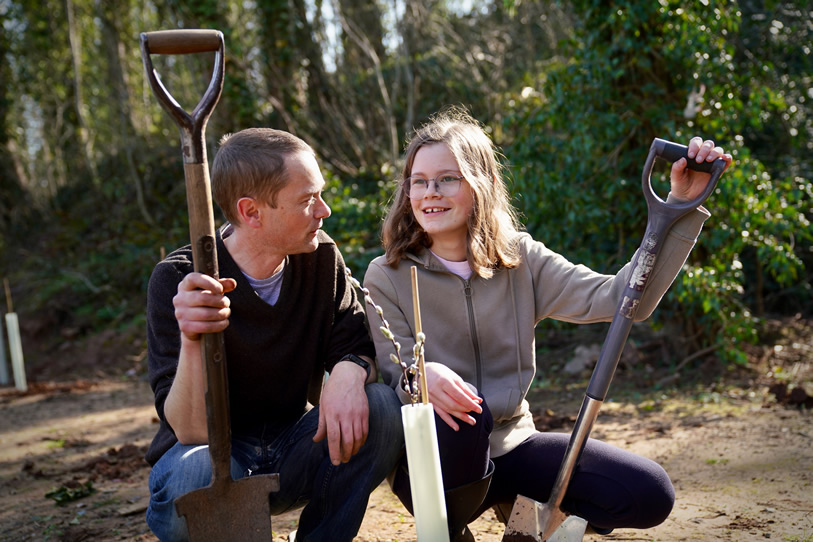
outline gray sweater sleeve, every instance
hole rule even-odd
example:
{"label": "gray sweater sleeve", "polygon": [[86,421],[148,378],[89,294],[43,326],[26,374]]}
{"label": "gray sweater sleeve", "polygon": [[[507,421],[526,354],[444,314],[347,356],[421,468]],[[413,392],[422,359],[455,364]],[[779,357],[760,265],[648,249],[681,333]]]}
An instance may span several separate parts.
{"label": "gray sweater sleeve", "polygon": [[[598,273],[583,265],[572,263],[562,256],[550,250],[542,243],[526,238],[521,241],[524,260],[528,263],[533,277],[537,322],[547,317],[574,323],[591,323],[611,320],[630,273],[634,257],[614,275]],[[710,214],[702,207],[678,221],[670,231],[661,249],[637,314],[636,321],[642,321],[650,316],[678,274],[695,244],[703,224]]]}

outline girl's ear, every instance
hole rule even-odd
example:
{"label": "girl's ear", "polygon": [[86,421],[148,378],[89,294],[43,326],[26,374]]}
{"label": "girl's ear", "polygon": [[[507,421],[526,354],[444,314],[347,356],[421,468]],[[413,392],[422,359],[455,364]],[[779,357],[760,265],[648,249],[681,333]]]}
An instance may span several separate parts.
{"label": "girl's ear", "polygon": [[262,213],[260,207],[255,199],[250,197],[243,197],[238,200],[236,206],[239,219],[241,223],[249,227],[258,228],[262,225]]}

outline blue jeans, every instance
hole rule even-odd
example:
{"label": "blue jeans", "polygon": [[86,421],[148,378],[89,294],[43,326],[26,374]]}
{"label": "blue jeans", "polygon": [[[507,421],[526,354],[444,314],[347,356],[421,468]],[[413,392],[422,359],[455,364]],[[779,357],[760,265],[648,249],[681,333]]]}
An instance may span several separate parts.
{"label": "blue jeans", "polygon": [[[327,439],[317,443],[312,440],[318,426],[319,406],[312,409],[295,422],[283,425],[267,424],[257,435],[232,437],[231,477],[238,479],[251,474],[279,472],[281,491],[269,494],[271,514],[276,515],[304,506],[297,531],[297,541],[352,541],[362,522],[370,494],[394,467],[403,453],[404,443],[399,401],[393,390],[384,384],[375,383],[365,386],[369,407],[369,430],[366,442],[349,462],[334,466],[329,457]],[[147,523],[155,535],[162,541],[186,541],[188,536],[185,518],[177,516],[174,505],[175,499],[193,490],[208,486],[211,480],[211,463],[207,445],[188,446],[177,443],[154,465],[149,477],[150,503],[146,513]]]}

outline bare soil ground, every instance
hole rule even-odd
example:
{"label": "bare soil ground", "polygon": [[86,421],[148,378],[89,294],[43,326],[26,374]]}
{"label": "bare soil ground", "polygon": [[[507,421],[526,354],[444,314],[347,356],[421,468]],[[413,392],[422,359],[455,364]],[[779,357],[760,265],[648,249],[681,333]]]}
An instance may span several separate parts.
{"label": "bare soil ground", "polygon": [[[660,527],[644,531],[618,529],[609,536],[587,535],[584,540],[629,540],[678,541],[701,540],[747,541],[752,540],[813,541],[813,419],[810,414],[813,365],[813,332],[810,321],[797,318],[775,322],[761,345],[746,347],[752,364],[733,370],[719,368],[711,357],[685,364],[678,373],[649,368],[652,355],[637,351],[635,363],[621,366],[591,435],[657,460],[668,470],[678,492],[673,514]],[[0,541],[37,540],[61,541],[156,540],[144,523],[149,469],[142,456],[157,427],[151,393],[146,382],[143,344],[136,336],[122,343],[121,338],[108,334],[83,342],[64,341],[59,348],[43,344],[32,346],[28,355],[30,390],[23,395],[10,388],[0,389]],[[572,377],[541,380],[529,395],[540,429],[568,432],[577,414],[590,369]],[[357,541],[415,541],[414,521],[384,483],[373,494]],[[501,541],[504,528],[490,510],[470,526],[479,542]],[[579,337],[561,343],[546,353],[549,363],[566,362],[577,343],[601,342],[603,337]],[[298,512],[272,518],[276,542],[287,540],[287,533],[296,527]]]}

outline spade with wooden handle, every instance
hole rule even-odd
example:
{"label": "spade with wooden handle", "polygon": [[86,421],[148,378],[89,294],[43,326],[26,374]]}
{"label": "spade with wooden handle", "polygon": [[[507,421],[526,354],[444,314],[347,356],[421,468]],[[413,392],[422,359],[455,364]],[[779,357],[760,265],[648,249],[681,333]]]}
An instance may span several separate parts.
{"label": "spade with wooden handle", "polygon": [[[204,136],[206,124],[221,94],[224,77],[224,35],[218,30],[170,30],[142,33],[140,37],[142,57],[148,79],[161,105],[168,111],[180,128],[186,186],[191,241],[195,271],[219,278],[210,182]],[[235,480],[231,476],[231,436],[225,349],[222,332],[202,335],[202,354],[206,378],[205,398],[210,457],[212,462],[212,479],[209,486],[189,492],[176,500],[176,510],[180,516],[185,516],[191,541],[268,541],[273,539],[270,517],[269,493],[279,491],[279,474],[257,475]],[[182,109],[165,88],[153,67],[150,54],[189,54],[215,52],[213,75],[208,88],[191,115]]]}

